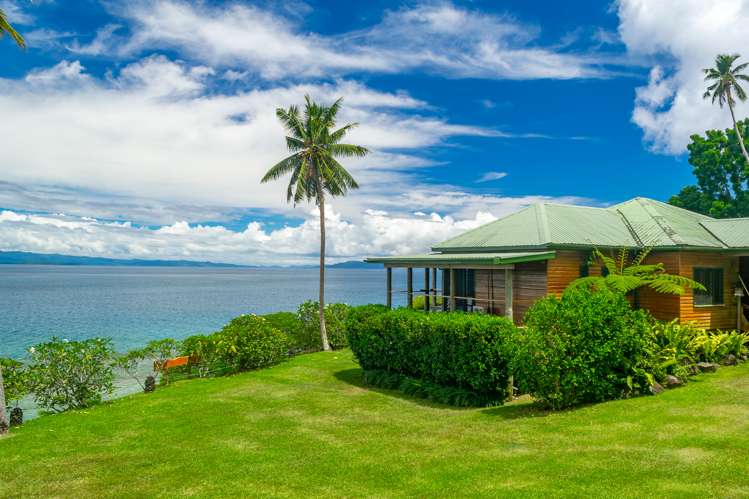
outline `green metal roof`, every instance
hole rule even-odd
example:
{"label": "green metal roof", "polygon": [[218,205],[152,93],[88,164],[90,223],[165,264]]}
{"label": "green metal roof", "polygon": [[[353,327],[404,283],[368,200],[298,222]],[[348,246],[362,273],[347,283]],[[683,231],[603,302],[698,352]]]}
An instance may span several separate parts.
{"label": "green metal roof", "polygon": [[533,205],[508,216],[472,230],[434,246],[432,250],[442,252],[488,252],[575,247],[641,247],[648,246],[658,249],[683,248],[730,249],[749,249],[749,219],[736,219],[732,221],[721,221],[680,208],[647,198],[635,198],[629,201],[606,208],[601,208],[543,203]]}
{"label": "green metal roof", "polygon": [[437,253],[417,255],[401,256],[371,257],[367,258],[366,262],[371,263],[429,265],[459,265],[463,264],[478,265],[506,265],[518,263],[552,259],[556,256],[555,251],[545,251],[543,252],[517,252],[495,253]]}
{"label": "green metal roof", "polygon": [[711,219],[700,224],[723,242],[723,243],[732,248],[749,248],[749,218],[739,218],[737,219],[723,219],[719,220]]}

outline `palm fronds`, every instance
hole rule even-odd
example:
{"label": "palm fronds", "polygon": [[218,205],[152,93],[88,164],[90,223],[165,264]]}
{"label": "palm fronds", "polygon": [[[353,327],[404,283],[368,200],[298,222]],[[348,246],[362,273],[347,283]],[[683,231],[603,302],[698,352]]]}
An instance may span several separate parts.
{"label": "palm fronds", "polygon": [[16,43],[19,47],[24,48],[26,47],[25,41],[22,35],[18,33],[10,23],[7,18],[7,16],[4,11],[0,9],[0,37],[4,34],[8,34]]}
{"label": "palm fronds", "polygon": [[704,286],[697,282],[684,276],[668,274],[662,263],[648,264],[642,263],[651,252],[651,248],[645,248],[639,251],[630,262],[629,257],[629,249],[622,248],[617,251],[616,256],[609,256],[597,249],[593,250],[590,263],[599,265],[608,271],[598,276],[589,276],[578,278],[569,285],[567,289],[582,288],[590,288],[596,290],[606,289],[625,294],[642,287],[648,287],[660,293],[676,295],[683,295],[687,289],[705,290]]}

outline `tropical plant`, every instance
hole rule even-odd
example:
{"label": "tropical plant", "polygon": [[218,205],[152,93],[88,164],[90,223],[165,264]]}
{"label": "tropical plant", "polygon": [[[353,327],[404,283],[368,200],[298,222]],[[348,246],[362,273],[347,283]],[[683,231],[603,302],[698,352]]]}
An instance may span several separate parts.
{"label": "tropical plant", "polygon": [[289,340],[286,335],[263,318],[255,315],[241,315],[228,323],[215,337],[217,351],[222,361],[234,371],[243,371],[263,368],[277,364],[287,359],[288,353]]}
{"label": "tropical plant", "polygon": [[25,41],[23,37],[18,33],[10,23],[7,18],[6,13],[0,8],[0,37],[7,33],[16,43],[19,47],[24,48],[25,46]]}
{"label": "tropical plant", "polygon": [[181,346],[181,353],[190,357],[190,365],[197,365],[199,378],[207,377],[215,367],[220,358],[220,354],[216,335],[194,335],[183,340]]}
{"label": "tropical plant", "polygon": [[733,67],[734,63],[741,56],[737,54],[729,55],[724,53],[716,56],[714,67],[704,69],[705,81],[710,83],[702,98],[711,99],[713,103],[717,102],[721,108],[725,102],[729,108],[735,131],[739,138],[738,142],[744,157],[749,165],[749,155],[744,144],[743,135],[737,123],[734,111],[735,97],[742,101],[746,101],[747,95],[738,80],[749,81],[749,77],[741,72],[748,67],[749,63],[743,63]]}
{"label": "tropical plant", "polygon": [[620,248],[615,257],[606,255],[598,249],[593,250],[590,263],[599,265],[605,270],[604,275],[580,277],[569,285],[567,289],[584,288],[591,288],[595,290],[607,289],[615,292],[628,293],[642,287],[649,287],[660,293],[676,295],[683,295],[687,289],[705,290],[704,286],[693,280],[683,276],[668,274],[662,263],[650,264],[645,264],[644,261],[651,251],[651,247],[642,249],[630,260],[629,256],[630,252],[628,248]]}
{"label": "tropical plant", "polygon": [[[331,304],[326,304],[324,313],[326,326],[326,332],[329,341],[330,347],[334,350],[345,348],[348,344],[345,327],[345,321],[350,307],[342,303],[335,303]],[[299,305],[297,313],[298,319],[302,326],[302,334],[304,338],[308,338],[311,342],[312,349],[319,350],[321,346],[319,336],[315,333],[319,331],[319,315],[316,310],[319,310],[319,304],[311,299]],[[316,341],[312,336],[318,336]]]}
{"label": "tropical plant", "polygon": [[357,123],[350,123],[336,129],[336,118],[341,106],[342,99],[338,99],[329,107],[315,103],[306,95],[304,117],[297,106],[292,106],[287,109],[277,108],[276,114],[288,133],[286,140],[287,148],[292,154],[270,168],[261,181],[263,183],[278,179],[286,175],[291,175],[287,190],[287,201],[296,204],[303,201],[314,201],[318,207],[320,219],[320,239],[319,326],[322,345],[324,350],[331,350],[326,332],[324,290],[325,268],[325,206],[326,194],[332,197],[345,195],[349,189],[358,189],[358,184],[345,168],[338,162],[337,158],[364,157],[369,151],[361,146],[341,143],[347,133],[355,127]]}
{"label": "tropical plant", "polygon": [[49,342],[37,345],[29,350],[30,360],[28,369],[30,386],[36,401],[40,406],[55,412],[85,408],[100,402],[103,395],[113,391],[115,353],[110,339],[97,338],[80,341],[70,341],[54,338]]}

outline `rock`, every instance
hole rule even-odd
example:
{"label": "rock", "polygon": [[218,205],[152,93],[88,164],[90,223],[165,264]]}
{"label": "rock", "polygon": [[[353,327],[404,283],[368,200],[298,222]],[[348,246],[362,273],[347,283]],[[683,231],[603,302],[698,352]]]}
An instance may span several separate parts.
{"label": "rock", "polygon": [[146,393],[150,393],[155,391],[156,385],[155,378],[152,376],[148,376],[145,381],[144,388],[144,392]]}
{"label": "rock", "polygon": [[703,373],[711,373],[716,372],[719,366],[718,364],[709,362],[701,362],[697,364],[697,368]]}
{"label": "rock", "polygon": [[22,425],[23,421],[23,410],[19,407],[14,407],[10,413],[10,426],[18,426]]}
{"label": "rock", "polygon": [[650,390],[653,395],[656,395],[661,393],[664,391],[664,387],[660,384],[656,382],[654,384],[650,386]]}
{"label": "rock", "polygon": [[675,376],[671,375],[666,375],[662,381],[663,385],[667,388],[674,388],[682,385],[683,381],[679,378]]}
{"label": "rock", "polygon": [[688,370],[690,376],[692,376],[700,373],[701,372],[699,368],[695,364],[691,364],[687,366],[687,370]]}
{"label": "rock", "polygon": [[738,361],[737,357],[733,354],[729,354],[725,356],[722,362],[723,365],[730,366],[737,365]]}

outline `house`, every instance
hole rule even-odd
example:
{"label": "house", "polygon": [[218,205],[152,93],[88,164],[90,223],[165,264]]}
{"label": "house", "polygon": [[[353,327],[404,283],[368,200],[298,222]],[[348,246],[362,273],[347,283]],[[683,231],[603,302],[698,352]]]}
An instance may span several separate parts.
{"label": "house", "polygon": [[[392,305],[392,267],[407,268],[407,293],[409,307],[416,292],[429,296],[423,305],[428,309],[437,306],[437,295],[445,296],[443,307],[453,310],[476,310],[505,315],[520,323],[525,312],[536,300],[549,294],[559,295],[577,277],[600,274],[601,269],[589,264],[592,249],[607,250],[653,248],[645,263],[663,263],[667,272],[691,278],[703,284],[708,291],[688,291],[682,296],[659,294],[650,289],[638,289],[636,305],[649,310],[657,319],[668,320],[676,318],[683,322],[694,321],[706,328],[733,329],[747,321],[740,310],[749,308],[749,218],[719,220],[650,199],[638,197],[620,204],[605,208],[544,203],[537,204],[438,244],[428,254],[405,256],[369,257],[366,262],[384,264],[387,270],[387,304]],[[413,268],[424,269],[424,287],[413,290]],[[442,273],[442,290],[437,290],[437,271]]]}

